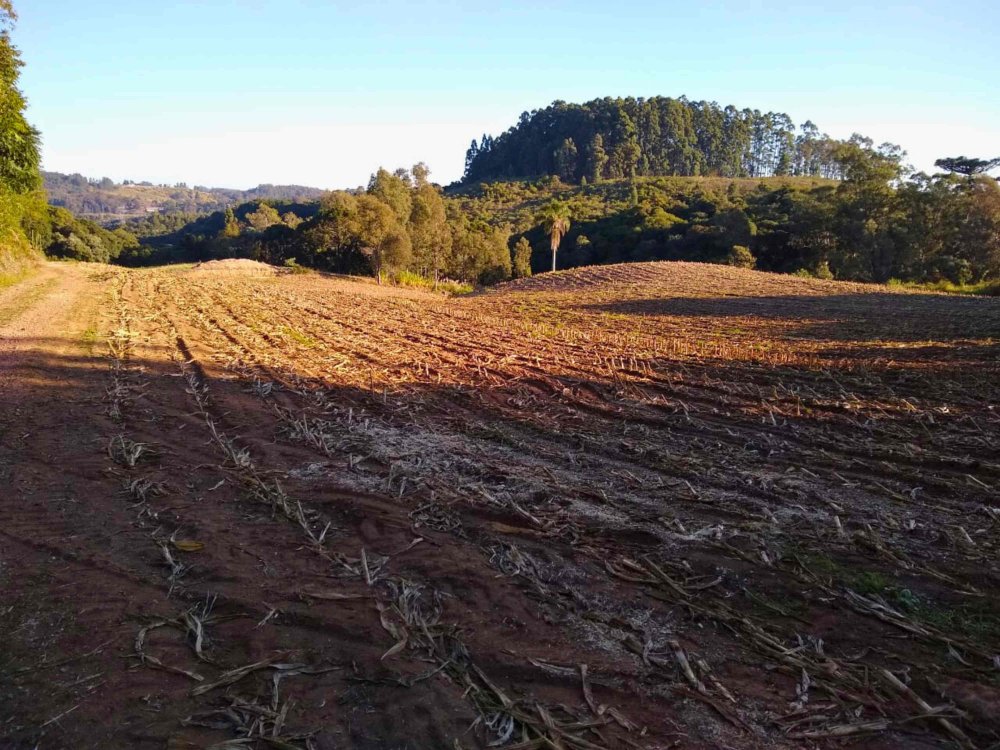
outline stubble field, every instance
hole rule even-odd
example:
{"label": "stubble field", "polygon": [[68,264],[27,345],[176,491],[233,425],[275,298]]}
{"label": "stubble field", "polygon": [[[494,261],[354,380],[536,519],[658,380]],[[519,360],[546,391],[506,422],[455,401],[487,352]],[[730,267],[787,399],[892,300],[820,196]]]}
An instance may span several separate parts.
{"label": "stubble field", "polygon": [[901,748],[993,748],[1000,737],[1000,300],[909,293],[685,263],[632,264],[544,275],[474,296],[455,299],[319,275],[285,275],[246,262],[143,271],[56,265],[0,296],[0,542],[0,747],[277,748]]}

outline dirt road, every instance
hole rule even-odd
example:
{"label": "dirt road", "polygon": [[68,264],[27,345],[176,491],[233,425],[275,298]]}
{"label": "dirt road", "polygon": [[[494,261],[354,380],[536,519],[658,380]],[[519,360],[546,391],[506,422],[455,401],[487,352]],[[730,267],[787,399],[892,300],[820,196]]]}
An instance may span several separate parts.
{"label": "dirt road", "polygon": [[53,264],[0,297],[0,748],[686,748],[794,748],[837,746],[847,738],[863,748],[987,747],[998,739],[1000,707],[1000,465],[997,461],[1000,303],[926,295],[872,294],[870,289],[679,264],[555,275],[471,299],[451,300],[344,280],[214,268],[138,271]]}

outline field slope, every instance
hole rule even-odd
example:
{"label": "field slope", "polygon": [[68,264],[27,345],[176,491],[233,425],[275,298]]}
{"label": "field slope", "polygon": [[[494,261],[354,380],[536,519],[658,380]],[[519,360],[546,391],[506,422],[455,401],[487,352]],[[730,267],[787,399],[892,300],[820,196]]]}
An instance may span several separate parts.
{"label": "field slope", "polygon": [[685,263],[630,264],[548,274],[470,297],[450,299],[341,278],[287,274],[244,261],[139,271],[96,266],[48,266],[29,283],[0,292],[0,514],[0,675],[0,735],[16,747],[206,748],[228,740],[260,748],[780,748],[833,747],[989,748],[1000,736],[1000,410],[1000,300],[906,292]]}

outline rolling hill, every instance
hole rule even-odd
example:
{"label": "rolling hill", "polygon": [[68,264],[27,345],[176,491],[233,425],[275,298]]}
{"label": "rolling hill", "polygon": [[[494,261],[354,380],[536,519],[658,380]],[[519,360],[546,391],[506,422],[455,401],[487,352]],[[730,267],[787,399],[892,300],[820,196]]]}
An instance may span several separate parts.
{"label": "rolling hill", "polygon": [[105,224],[119,222],[152,214],[207,214],[229,206],[255,200],[275,199],[286,200],[316,200],[326,191],[318,188],[294,185],[277,185],[263,184],[248,190],[179,185],[172,186],[147,183],[117,183],[107,178],[96,180],[77,174],[68,175],[56,172],[43,172],[44,185],[50,205],[66,208],[79,216]]}

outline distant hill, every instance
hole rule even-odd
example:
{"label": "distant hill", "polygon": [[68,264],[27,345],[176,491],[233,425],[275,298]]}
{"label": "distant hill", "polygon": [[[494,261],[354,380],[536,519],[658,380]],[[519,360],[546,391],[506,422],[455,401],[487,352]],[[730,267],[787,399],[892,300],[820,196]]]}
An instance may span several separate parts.
{"label": "distant hill", "polygon": [[43,172],[44,185],[50,205],[66,208],[79,216],[104,224],[111,224],[154,214],[205,214],[250,201],[263,200],[307,201],[318,199],[325,191],[317,188],[294,185],[277,185],[263,184],[249,190],[240,190],[199,186],[189,187],[183,183],[173,186],[131,182],[117,183],[108,178],[94,179],[78,174],[69,175],[56,172]]}

